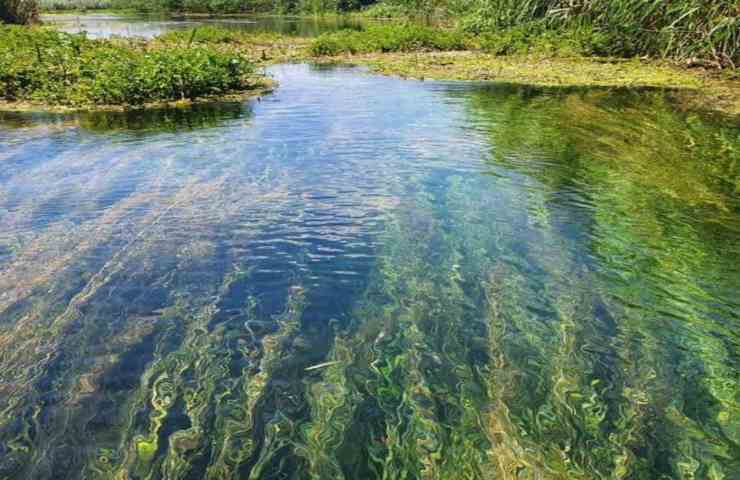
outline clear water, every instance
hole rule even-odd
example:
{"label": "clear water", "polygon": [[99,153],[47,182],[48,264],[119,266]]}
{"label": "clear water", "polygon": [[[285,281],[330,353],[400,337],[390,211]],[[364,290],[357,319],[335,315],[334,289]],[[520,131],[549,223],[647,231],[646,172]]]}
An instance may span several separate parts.
{"label": "clear water", "polygon": [[72,33],[86,32],[90,38],[105,38],[113,36],[152,38],[167,32],[190,29],[202,25],[208,25],[249,32],[275,32],[290,36],[313,37],[322,33],[351,28],[359,28],[360,22],[356,19],[345,17],[320,17],[314,18],[302,17],[256,16],[204,17],[186,17],[134,14],[121,15],[117,14],[94,14],[51,14],[43,15],[42,19],[45,23],[65,32]]}
{"label": "clear water", "polygon": [[675,110],[665,93],[648,91],[556,90],[463,83],[416,82],[370,75],[354,69],[286,65],[270,69],[281,85],[274,94],[249,103],[202,106],[187,110],[66,116],[3,114],[0,123],[0,479],[277,479],[740,478],[740,127],[736,120],[706,118]]}

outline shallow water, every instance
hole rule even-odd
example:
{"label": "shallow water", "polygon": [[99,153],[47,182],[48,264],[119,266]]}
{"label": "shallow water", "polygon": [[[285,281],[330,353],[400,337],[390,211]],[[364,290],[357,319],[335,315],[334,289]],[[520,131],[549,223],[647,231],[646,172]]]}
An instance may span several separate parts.
{"label": "shallow water", "polygon": [[3,114],[0,123],[0,479],[149,478],[185,479],[618,478],[740,478],[740,124],[675,111],[664,92],[586,89],[550,90],[500,85],[404,81],[350,69],[288,65],[270,69],[281,85],[274,94],[248,103],[201,106],[188,110],[67,116]]}
{"label": "shallow water", "polygon": [[340,17],[320,17],[314,18],[302,17],[268,16],[188,17],[161,15],[133,14],[47,14],[42,17],[43,22],[68,33],[86,32],[90,38],[105,38],[113,36],[151,38],[170,31],[184,30],[203,25],[217,26],[221,28],[250,32],[275,32],[286,35],[306,37],[313,37],[322,33],[351,28],[359,28],[360,22],[355,19]]}

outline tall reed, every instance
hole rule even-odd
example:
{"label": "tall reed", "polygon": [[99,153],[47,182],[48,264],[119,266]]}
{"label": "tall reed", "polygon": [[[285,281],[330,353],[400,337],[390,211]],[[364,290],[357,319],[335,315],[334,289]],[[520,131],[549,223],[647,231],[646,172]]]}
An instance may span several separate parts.
{"label": "tall reed", "polygon": [[736,66],[740,58],[740,12],[736,2],[721,0],[678,0],[669,2],[658,0],[477,0],[466,21],[469,29],[480,31],[512,27],[533,22],[543,22],[552,27],[588,24],[599,32],[609,36],[611,53],[622,55],[648,54],[685,60],[703,59],[726,65]]}

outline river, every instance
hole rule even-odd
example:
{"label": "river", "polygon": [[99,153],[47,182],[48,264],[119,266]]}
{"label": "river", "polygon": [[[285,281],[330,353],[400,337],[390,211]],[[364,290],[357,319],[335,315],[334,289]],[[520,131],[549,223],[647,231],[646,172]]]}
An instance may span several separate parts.
{"label": "river", "polygon": [[269,67],[280,87],[261,99],[144,112],[77,114],[0,113],[0,479],[449,479],[740,478],[740,127],[736,120],[680,111],[661,90],[547,89],[501,84],[413,81],[375,75],[356,68],[294,64]]}

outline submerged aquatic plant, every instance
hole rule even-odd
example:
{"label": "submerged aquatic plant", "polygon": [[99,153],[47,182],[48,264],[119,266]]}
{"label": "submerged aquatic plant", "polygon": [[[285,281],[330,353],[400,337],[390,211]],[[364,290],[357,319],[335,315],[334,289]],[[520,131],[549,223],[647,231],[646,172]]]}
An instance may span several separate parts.
{"label": "submerged aquatic plant", "polygon": [[[368,130],[370,140],[389,139],[401,146],[376,154],[360,185],[344,179],[356,179],[355,147],[330,121],[295,142],[312,147],[323,169],[310,169],[283,136],[260,138],[257,130],[283,120],[284,109],[248,129],[234,117],[193,121],[189,128],[126,130],[126,123],[110,120],[117,132],[61,130],[62,141],[75,145],[42,161],[6,171],[26,192],[0,191],[0,270],[0,478],[258,479],[267,478],[356,479],[600,479],[735,478],[738,466],[737,300],[737,127],[674,111],[663,94],[400,83],[404,88],[391,101],[413,92],[444,100],[445,109],[398,128]],[[380,110],[370,110],[351,127],[362,126]],[[0,154],[17,160],[18,142]],[[34,129],[21,125],[6,136],[24,135]],[[440,146],[451,138],[465,139],[445,150]],[[244,144],[257,148],[240,161]],[[133,176],[137,188],[120,194]],[[419,116],[416,96],[409,117]],[[33,177],[52,181],[36,186]]]}

